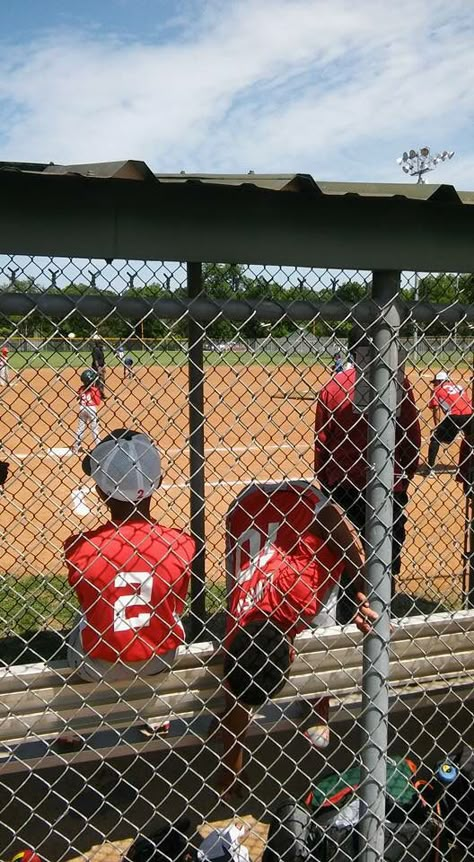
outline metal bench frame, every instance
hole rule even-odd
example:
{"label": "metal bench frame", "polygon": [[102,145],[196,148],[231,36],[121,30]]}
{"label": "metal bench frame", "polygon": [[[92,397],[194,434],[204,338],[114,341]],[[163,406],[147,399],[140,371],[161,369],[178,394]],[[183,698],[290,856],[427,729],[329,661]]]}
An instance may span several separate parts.
{"label": "metal bench frame", "polygon": [[[221,681],[222,663],[214,643],[201,643],[180,649],[173,669],[168,673],[133,681],[89,683],[78,681],[71,669],[58,662],[15,665],[0,671],[0,771],[4,773],[122,755],[178,746],[205,744],[210,717],[219,713],[223,705]],[[403,704],[446,703],[455,699],[462,701],[471,696],[474,677],[474,614],[473,610],[394,621],[391,643],[389,684],[392,710]],[[362,637],[353,625],[301,633],[296,640],[297,657],[292,667],[289,681],[279,696],[252,720],[251,734],[294,727],[298,722],[295,704],[301,699],[331,694],[338,708],[337,715],[348,710],[355,716],[360,708],[360,689],[362,677]],[[133,727],[144,718],[155,721],[172,719],[168,737],[147,739]],[[79,750],[59,750],[55,743],[58,734],[72,729],[84,736],[84,746]]]}

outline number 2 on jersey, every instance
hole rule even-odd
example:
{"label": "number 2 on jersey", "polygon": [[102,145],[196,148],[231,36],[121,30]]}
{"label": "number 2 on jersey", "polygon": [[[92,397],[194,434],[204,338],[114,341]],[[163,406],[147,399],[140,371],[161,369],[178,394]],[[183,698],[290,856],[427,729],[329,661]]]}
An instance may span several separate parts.
{"label": "number 2 on jersey", "polygon": [[132,585],[135,589],[139,584],[139,592],[119,597],[114,603],[114,632],[135,630],[147,627],[151,621],[151,610],[145,610],[137,615],[128,617],[127,612],[128,608],[144,605],[150,607],[152,594],[153,582],[152,572],[120,572],[115,576],[114,586],[119,589],[126,588]]}

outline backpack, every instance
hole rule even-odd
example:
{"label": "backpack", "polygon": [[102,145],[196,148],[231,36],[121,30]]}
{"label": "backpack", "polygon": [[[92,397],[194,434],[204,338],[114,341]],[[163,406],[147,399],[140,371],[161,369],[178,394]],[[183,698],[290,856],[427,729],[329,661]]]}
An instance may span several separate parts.
{"label": "backpack", "polygon": [[[339,774],[333,773],[325,777],[314,786],[302,804],[288,802],[281,806],[271,818],[268,840],[262,862],[350,862],[359,856],[360,833],[357,828],[360,818],[360,802],[357,792],[360,781],[360,767],[354,767]],[[384,861],[392,862],[438,862],[447,850],[451,829],[444,830],[441,819],[436,812],[444,798],[445,811],[449,810],[452,816],[446,789],[436,778],[436,770],[431,783],[416,781],[416,765],[407,758],[388,758],[387,768],[385,842]],[[474,770],[474,756],[471,761]],[[456,786],[454,781],[451,790]]]}

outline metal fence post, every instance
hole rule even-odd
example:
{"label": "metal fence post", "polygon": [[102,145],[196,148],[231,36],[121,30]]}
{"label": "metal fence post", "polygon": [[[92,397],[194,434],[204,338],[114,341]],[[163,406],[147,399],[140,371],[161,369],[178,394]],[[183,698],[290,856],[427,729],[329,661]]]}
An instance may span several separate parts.
{"label": "metal fence post", "polygon": [[[188,383],[189,405],[189,454],[190,476],[190,531],[196,543],[196,553],[192,564],[191,587],[191,614],[193,635],[197,636],[202,630],[205,617],[205,464],[204,441],[204,352],[203,348],[204,330],[202,326],[190,317],[188,324]],[[202,291],[202,264],[198,262],[187,262],[187,279],[188,295],[190,299],[197,297]]]}
{"label": "metal fence post", "polygon": [[375,348],[370,370],[371,401],[368,410],[369,437],[368,442],[368,478],[366,528],[367,586],[372,606],[378,611],[379,617],[372,633],[364,639],[361,738],[362,781],[361,786],[361,862],[377,862],[384,857],[385,794],[388,714],[388,691],[393,505],[392,493],[394,469],[395,429],[397,393],[397,339],[400,317],[395,302],[400,286],[400,273],[392,271],[373,272],[372,300],[380,309],[379,315],[370,330]]}
{"label": "metal fence post", "polygon": [[[473,450],[474,446],[473,433],[471,428],[469,433],[466,437],[468,441],[468,479],[466,495],[466,515],[464,528],[465,532],[465,547],[467,551],[468,558],[467,562],[468,570],[468,574],[467,591],[465,583],[463,586],[465,607],[469,609],[474,607],[474,510],[473,487],[474,476],[473,463],[474,454]],[[471,379],[471,401],[474,406],[474,372]],[[473,370],[474,368],[474,351],[471,362]]]}

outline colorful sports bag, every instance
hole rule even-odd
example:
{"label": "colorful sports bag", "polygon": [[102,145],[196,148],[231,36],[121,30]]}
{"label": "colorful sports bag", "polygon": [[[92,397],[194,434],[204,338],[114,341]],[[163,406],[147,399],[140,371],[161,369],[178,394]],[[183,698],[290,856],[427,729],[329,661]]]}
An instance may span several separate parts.
{"label": "colorful sports bag", "polygon": [[[474,847],[474,754],[470,749],[464,748],[459,752],[438,764],[427,780],[417,779],[417,766],[408,758],[389,759],[387,765],[385,843],[384,862],[437,862],[447,858],[450,845],[456,840],[469,855]],[[354,767],[339,774],[333,773],[325,777],[314,786],[302,804],[291,802],[283,804],[272,817],[263,862],[348,862],[357,858],[360,850],[360,834],[357,827],[361,818],[361,806],[358,790],[360,782],[360,768]]]}

